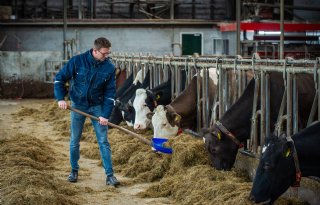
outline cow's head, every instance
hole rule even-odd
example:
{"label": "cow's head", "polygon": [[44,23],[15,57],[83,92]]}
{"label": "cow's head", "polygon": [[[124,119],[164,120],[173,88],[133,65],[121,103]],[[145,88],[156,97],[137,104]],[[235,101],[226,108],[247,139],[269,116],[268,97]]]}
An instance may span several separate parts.
{"label": "cow's head", "polygon": [[296,172],[294,162],[292,155],[292,142],[287,142],[286,138],[280,138],[273,136],[267,139],[265,145],[262,150],[261,158],[258,166],[250,195],[250,199],[256,203],[271,204],[281,195],[295,182],[295,176]]}
{"label": "cow's head", "polygon": [[151,121],[147,116],[148,113],[152,112],[157,105],[157,100],[155,95],[152,91],[143,89],[137,89],[135,98],[133,102],[133,106],[136,114],[135,119],[134,125],[134,129],[142,130],[147,128],[151,123]]}
{"label": "cow's head", "polygon": [[154,137],[159,138],[168,138],[177,135],[179,128],[179,127],[181,116],[174,112],[171,112],[166,108],[162,105],[158,105],[160,106],[157,106],[153,113],[149,113],[148,116],[149,119],[152,119],[153,130],[154,132]]}
{"label": "cow's head", "polygon": [[205,144],[205,147],[208,153],[212,166],[219,170],[229,170],[232,168],[236,158],[237,151],[239,147],[238,145],[222,132],[215,126],[214,127],[207,129],[208,128],[203,128],[200,133],[203,136]]}
{"label": "cow's head", "polygon": [[118,102],[118,107],[122,114],[123,119],[124,119],[128,126],[132,127],[135,119],[135,111],[132,105],[131,100],[129,100],[128,103],[126,103]]}

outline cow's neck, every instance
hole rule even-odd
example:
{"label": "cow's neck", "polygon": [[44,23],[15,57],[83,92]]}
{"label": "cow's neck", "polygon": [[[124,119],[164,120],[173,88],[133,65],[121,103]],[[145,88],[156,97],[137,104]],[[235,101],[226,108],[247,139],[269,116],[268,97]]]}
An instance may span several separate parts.
{"label": "cow's neck", "polygon": [[177,114],[181,115],[182,118],[186,117],[190,115],[194,115],[194,114],[196,111],[196,102],[197,104],[196,98],[197,100],[196,91],[196,78],[193,78],[190,84],[187,89],[182,92],[177,98],[173,100],[170,104],[174,109],[174,110]]}
{"label": "cow's neck", "polygon": [[253,104],[254,86],[255,85],[254,80],[251,80],[244,92],[241,96],[222,117],[220,121],[238,140],[242,142],[246,140],[246,139],[250,137],[251,121]]}
{"label": "cow's neck", "polygon": [[320,128],[315,128],[318,130],[316,131],[315,131],[311,134],[307,134],[304,136],[299,134],[292,137],[296,148],[300,166],[300,169],[303,177],[311,176],[315,176],[320,177],[320,164],[319,166],[320,154],[319,150],[320,148],[320,138],[319,134]]}

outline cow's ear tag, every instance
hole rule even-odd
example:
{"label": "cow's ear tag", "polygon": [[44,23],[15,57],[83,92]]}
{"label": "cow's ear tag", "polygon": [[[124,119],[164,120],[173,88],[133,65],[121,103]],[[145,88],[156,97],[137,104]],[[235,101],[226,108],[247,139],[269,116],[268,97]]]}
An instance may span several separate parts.
{"label": "cow's ear tag", "polygon": [[176,115],[174,120],[175,122],[179,122],[181,118],[181,116],[180,115]]}
{"label": "cow's ear tag", "polygon": [[159,100],[160,99],[160,95],[156,95],[156,100]]}
{"label": "cow's ear tag", "polygon": [[219,140],[221,140],[221,135],[219,131],[217,134],[218,141]]}
{"label": "cow's ear tag", "polygon": [[288,148],[285,153],[285,157],[289,157],[290,153],[291,153],[291,149],[289,148]]}

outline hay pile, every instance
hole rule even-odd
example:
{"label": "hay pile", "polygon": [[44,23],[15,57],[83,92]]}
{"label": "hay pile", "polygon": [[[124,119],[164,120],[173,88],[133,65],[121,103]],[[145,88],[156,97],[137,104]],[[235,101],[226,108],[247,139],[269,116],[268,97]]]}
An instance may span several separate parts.
{"label": "hay pile", "polygon": [[[207,154],[204,148],[202,139],[197,139],[189,135],[183,134],[170,140],[166,145],[173,148],[174,152],[170,155],[153,152],[150,147],[144,144],[138,140],[116,129],[110,129],[108,135],[111,146],[113,162],[116,173],[120,173],[125,176],[132,178],[134,182],[158,182],[145,191],[138,194],[142,197],[170,197],[179,204],[253,204],[248,199],[248,197],[252,184],[247,176],[240,171],[233,170],[228,172],[218,171],[212,168],[209,164]],[[62,110],[58,109],[56,103],[41,105],[39,110],[32,110],[31,115],[33,117],[49,120],[60,134],[62,140],[69,139],[69,111]],[[81,155],[93,159],[100,159],[98,146],[95,140],[95,135],[92,129],[91,123],[87,121],[85,127],[82,140],[88,142],[89,146],[81,147]],[[281,197],[275,204],[304,204],[301,202]],[[144,138],[152,139],[152,132],[140,133]],[[48,109],[51,114],[46,114]]]}
{"label": "hay pile", "polygon": [[[31,204],[35,205],[50,204],[71,204],[69,205],[78,204],[79,200],[75,196],[77,191],[66,182],[56,179],[51,171],[54,169],[51,165],[54,160],[52,150],[44,143],[34,137],[22,134],[18,134],[13,136],[5,136],[0,142],[0,170],[1,174],[0,176],[1,204]],[[2,135],[6,135],[5,133],[1,133]]]}
{"label": "hay pile", "polygon": [[184,134],[169,142],[171,145],[174,151],[169,167],[164,177],[160,180],[159,184],[153,186],[139,195],[143,197],[171,197],[180,204],[252,204],[247,198],[251,185],[247,177],[239,175],[236,171],[226,172],[218,171],[212,168],[209,164],[205,150],[201,139],[196,139],[188,135],[184,135]]}

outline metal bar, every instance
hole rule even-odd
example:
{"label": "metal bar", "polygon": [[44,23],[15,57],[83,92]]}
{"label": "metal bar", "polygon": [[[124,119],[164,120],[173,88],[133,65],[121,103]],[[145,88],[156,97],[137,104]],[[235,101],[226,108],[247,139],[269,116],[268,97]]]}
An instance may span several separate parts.
{"label": "metal bar", "polygon": [[201,115],[201,92],[200,71],[199,69],[195,70],[197,71],[197,131],[201,131],[200,130],[202,124]]}
{"label": "metal bar", "polygon": [[67,29],[67,0],[64,0],[63,3],[63,38],[64,46],[63,44],[64,48],[64,59],[67,59],[67,39],[66,35]]}
{"label": "metal bar", "polygon": [[296,83],[297,79],[295,74],[294,73],[293,80],[293,86],[292,84],[293,89],[292,90],[293,94],[292,98],[293,108],[292,116],[293,122],[293,134],[295,134],[299,131],[298,128],[298,122],[299,116],[298,109],[299,101],[298,97],[297,82]]}
{"label": "metal bar", "polygon": [[176,73],[176,82],[175,80],[176,86],[176,96],[178,96],[178,95],[181,91],[181,83],[182,85],[181,81],[182,83],[181,78],[181,74],[182,70],[181,68],[180,70],[178,65],[175,65]]}
{"label": "metal bar", "polygon": [[280,54],[279,59],[283,59],[284,57],[284,0],[280,0]]}
{"label": "metal bar", "polygon": [[217,62],[217,68],[219,72],[219,85],[218,90],[219,98],[218,96],[219,102],[219,118],[221,118],[224,113],[224,109],[223,94],[223,86],[221,84],[223,77],[223,72],[222,67],[218,65],[219,63]]}
{"label": "metal bar", "polygon": [[206,126],[206,100],[207,96],[206,89],[207,88],[206,85],[206,79],[207,81],[206,77],[207,73],[205,71],[206,69],[205,68],[201,68],[200,73],[201,71],[202,76],[201,85],[201,100],[202,116],[201,114],[202,118],[202,122],[203,122],[201,126]]}
{"label": "metal bar", "polygon": [[221,71],[223,72],[223,82],[222,80],[223,84],[223,101],[222,101],[224,105],[223,108],[225,113],[227,111],[229,103],[228,98],[229,95],[228,90],[228,72],[225,70]]}
{"label": "metal bar", "polygon": [[260,113],[260,111],[257,111],[258,95],[259,93],[260,79],[258,75],[256,75],[255,80],[254,96],[253,101],[252,114],[251,121],[252,119],[251,125],[251,129],[250,140],[251,150],[254,151],[255,151],[257,147],[255,147],[256,143],[256,141],[255,137],[257,136],[256,131],[257,128],[256,127],[257,125],[256,120],[257,113]]}
{"label": "metal bar", "polygon": [[150,72],[150,84],[149,88],[151,89],[155,87],[155,82],[154,81],[156,73],[154,71],[154,67],[153,67],[149,64],[147,64],[151,66],[149,66]]}
{"label": "metal bar", "polygon": [[210,120],[209,118],[210,108],[209,91],[209,72],[208,68],[204,68],[206,75],[205,74],[206,83],[204,89],[205,87],[205,106],[206,104],[205,115],[206,115],[205,118],[206,121],[205,122],[206,127],[209,127]]}
{"label": "metal bar", "polygon": [[[289,5],[285,5],[285,8],[289,9],[300,10],[319,11],[320,9],[320,7],[314,6],[304,6],[298,5],[300,6],[295,5],[293,6]],[[272,7],[279,8],[280,7],[279,3],[270,4],[268,3],[260,3],[248,2],[244,2],[243,5],[246,6],[257,6],[268,7]]]}
{"label": "metal bar", "polygon": [[171,89],[171,98],[172,100],[176,97],[175,94],[174,86],[175,82],[174,78],[175,76],[174,68],[171,67],[171,66],[169,67],[171,74],[171,86],[172,84]]}
{"label": "metal bar", "polygon": [[178,83],[180,83],[178,79],[178,70],[177,65],[174,65],[174,77],[173,75],[174,82],[173,80],[174,84],[172,84],[174,88],[174,96],[177,97],[177,87]]}
{"label": "metal bar", "polygon": [[78,3],[78,19],[82,19],[82,0],[79,0]]}
{"label": "metal bar", "polygon": [[252,124],[254,131],[253,141],[252,152],[254,153],[258,153],[258,150],[260,150],[260,146],[258,144],[258,135],[259,137],[258,128],[258,123],[257,123],[259,119],[259,115],[261,119],[261,110],[257,110],[255,114],[254,119],[255,123],[252,123]]}
{"label": "metal bar", "polygon": [[241,54],[240,45],[241,47],[241,41],[240,37],[241,31],[240,27],[241,23],[241,0],[237,0],[236,3],[236,22],[237,26],[236,24],[237,29],[235,30],[237,31],[236,36],[236,44],[237,42],[236,50],[236,54],[239,55]]}
{"label": "metal bar", "polygon": [[[265,113],[266,113],[265,115],[266,125],[265,129],[266,127],[266,133],[265,137],[269,137],[270,135],[270,76],[267,72],[265,80],[266,84],[265,83],[266,91],[266,108]],[[262,140],[261,144],[264,144],[265,140],[264,138],[263,141]]]}
{"label": "metal bar", "polygon": [[288,73],[287,76],[287,108],[287,126],[287,132],[286,130],[287,136],[291,136],[292,134],[292,78],[291,73]]}
{"label": "metal bar", "polygon": [[173,20],[174,18],[174,2],[175,4],[174,0],[171,0],[170,3],[170,19]]}
{"label": "metal bar", "polygon": [[[313,72],[313,68],[312,68],[315,61],[309,60],[293,60],[295,61],[290,61],[290,63],[292,67],[288,72],[295,73],[311,73]],[[259,69],[259,70],[268,71],[273,71],[282,72],[285,61],[277,60],[278,61],[272,60],[261,60],[255,59],[256,64],[260,64]],[[199,59],[198,58],[196,63],[192,62],[192,64],[194,64],[198,67],[208,67],[217,68],[217,59],[212,59],[212,62],[208,62],[207,60]],[[247,59],[244,60],[240,59],[237,66],[240,70],[252,70],[251,60],[247,60]],[[234,69],[234,60],[232,59],[223,59],[224,62],[219,65],[224,69]],[[181,66],[185,66],[185,58],[183,62],[178,59],[177,60],[173,58],[171,61],[165,60],[164,59],[163,64],[167,65],[169,64]],[[134,62],[142,62],[146,63],[149,61],[144,59],[143,58],[142,56],[140,60],[136,59],[133,59]],[[158,64],[162,63],[162,61],[157,59],[156,58],[155,63]],[[116,60],[116,57],[112,57],[115,58]]]}
{"label": "metal bar", "polygon": [[263,145],[266,137],[266,85],[267,87],[266,78],[266,74],[265,72],[261,72],[261,86],[260,91],[261,89],[260,100],[261,98],[260,103],[261,104],[260,109],[260,145]]}

